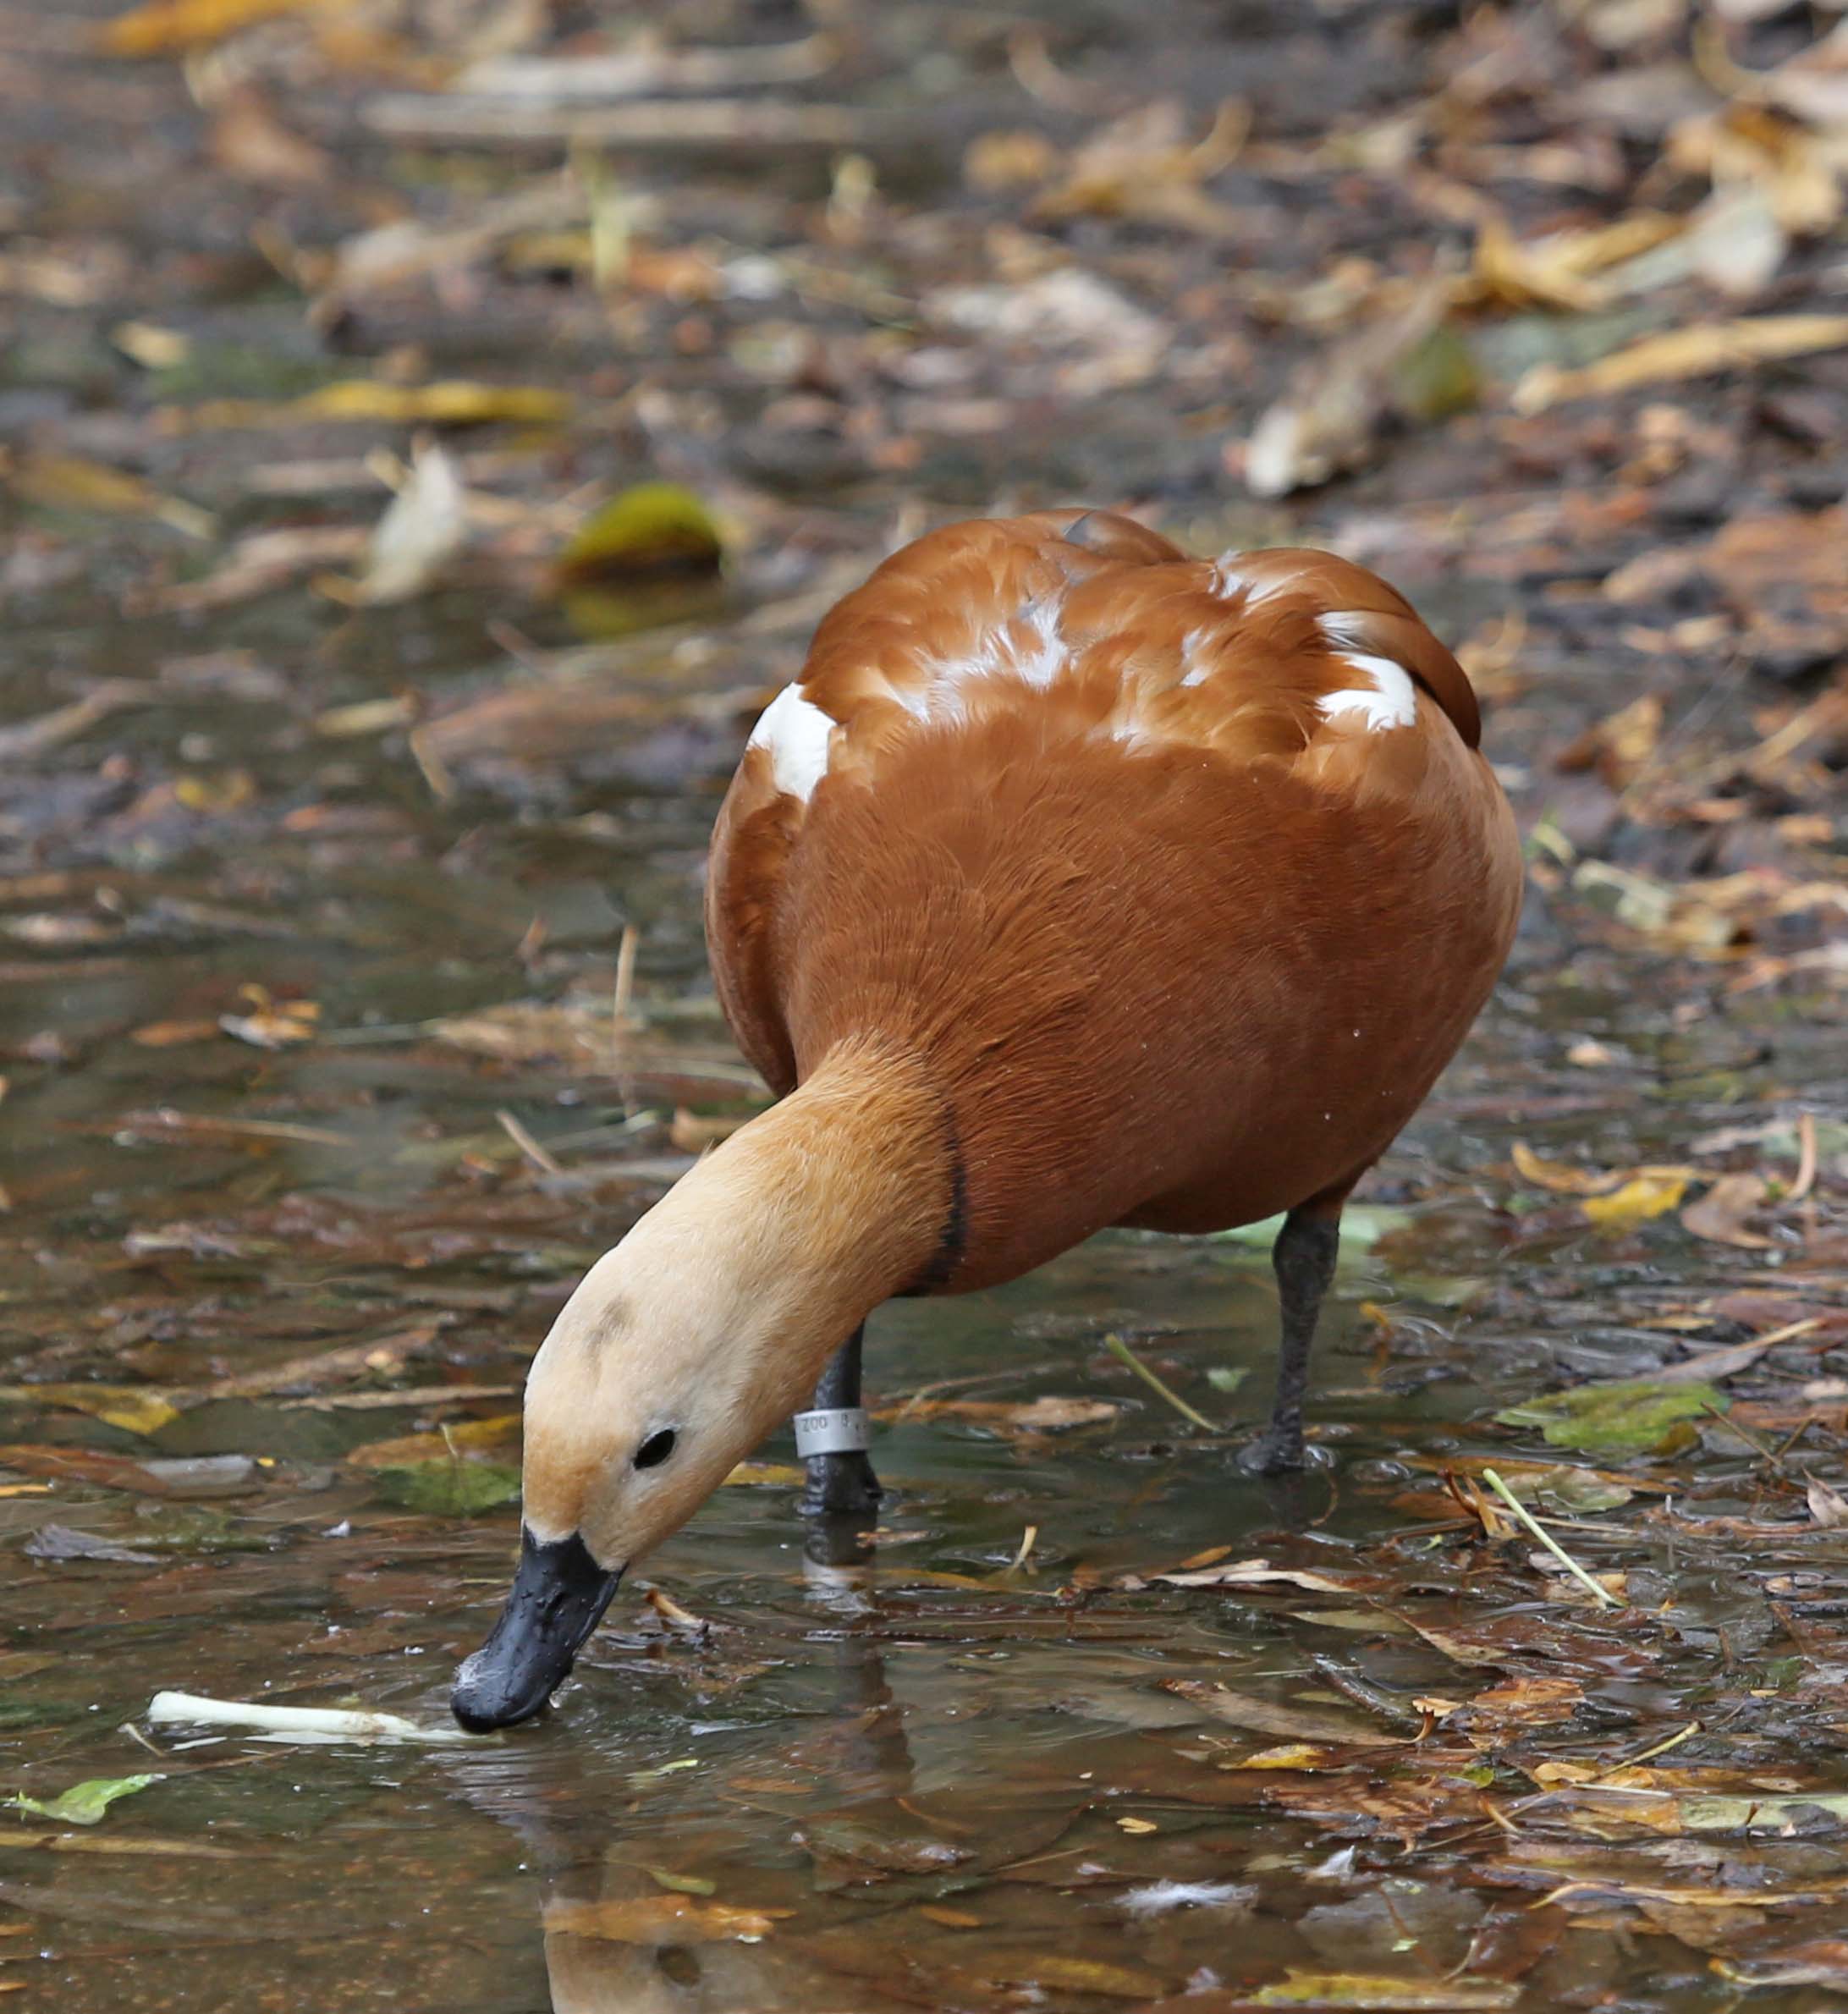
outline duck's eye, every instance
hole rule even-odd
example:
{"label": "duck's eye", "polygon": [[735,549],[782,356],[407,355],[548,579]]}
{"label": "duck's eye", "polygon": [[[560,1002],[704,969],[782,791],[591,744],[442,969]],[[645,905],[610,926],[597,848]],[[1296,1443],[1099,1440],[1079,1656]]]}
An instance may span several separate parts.
{"label": "duck's eye", "polygon": [[651,1435],[641,1444],[634,1458],[634,1466],[637,1469],[647,1469],[659,1465],[671,1455],[676,1443],[676,1433],[672,1429],[663,1429]]}

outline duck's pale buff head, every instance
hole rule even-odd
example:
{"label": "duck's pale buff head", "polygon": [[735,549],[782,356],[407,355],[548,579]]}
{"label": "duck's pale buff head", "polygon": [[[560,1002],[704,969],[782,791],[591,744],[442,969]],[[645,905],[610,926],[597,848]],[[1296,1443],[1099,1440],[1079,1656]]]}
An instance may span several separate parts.
{"label": "duck's pale buff head", "polygon": [[800,1108],[817,1103],[805,1090],[709,1156],[590,1270],[560,1313],[532,1364],[525,1395],[522,1549],[512,1593],[488,1642],[461,1666],[451,1703],[464,1725],[480,1730],[514,1724],[542,1708],[613,1596],[623,1572],[687,1521],[736,1465],[810,1395],[822,1364],[877,1301],[900,1285],[931,1206],[897,1208],[883,1177],[856,1175],[837,1136],[822,1153]]}

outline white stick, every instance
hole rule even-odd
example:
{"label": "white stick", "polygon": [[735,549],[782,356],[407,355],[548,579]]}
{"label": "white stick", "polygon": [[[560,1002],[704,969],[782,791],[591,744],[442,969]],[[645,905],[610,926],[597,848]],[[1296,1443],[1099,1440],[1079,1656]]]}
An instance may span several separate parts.
{"label": "white stick", "polygon": [[465,1742],[477,1739],[457,1729],[425,1726],[392,1714],[317,1709],[223,1701],[165,1690],[152,1698],[146,1716],[150,1726],[208,1725],[250,1729],[313,1738],[429,1742]]}

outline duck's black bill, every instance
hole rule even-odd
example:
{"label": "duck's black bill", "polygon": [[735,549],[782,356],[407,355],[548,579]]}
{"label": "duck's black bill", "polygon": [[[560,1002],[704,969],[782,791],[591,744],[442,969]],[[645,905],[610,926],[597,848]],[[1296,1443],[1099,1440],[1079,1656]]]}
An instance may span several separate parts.
{"label": "duck's black bill", "polygon": [[619,1586],[623,1571],[600,1568],[578,1535],[543,1545],[525,1530],[516,1577],[502,1614],[485,1644],[459,1667],[450,1701],[454,1717],[465,1729],[480,1733],[514,1725],[537,1714],[570,1670],[577,1652],[599,1621]]}

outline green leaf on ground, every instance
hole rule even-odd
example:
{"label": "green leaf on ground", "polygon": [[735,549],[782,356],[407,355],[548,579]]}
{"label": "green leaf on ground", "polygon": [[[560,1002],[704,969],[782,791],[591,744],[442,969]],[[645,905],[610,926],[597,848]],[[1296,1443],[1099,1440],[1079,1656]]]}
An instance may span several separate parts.
{"label": "green leaf on ground", "polygon": [[613,578],[664,572],[714,572],[719,565],[723,546],[717,524],[704,502],[690,489],[669,482],[648,482],[628,487],[593,513],[571,538],[558,562],[558,575],[563,586],[578,586]]}
{"label": "green leaf on ground", "polygon": [[141,1774],[118,1779],[90,1779],[79,1783],[51,1801],[41,1801],[22,1794],[14,1797],[14,1808],[61,1824],[93,1825],[100,1822],[113,1802],[146,1788],[162,1779],[157,1774]]}
{"label": "green leaf on ground", "polygon": [[1585,1452],[1639,1453],[1658,1450],[1674,1439],[1677,1424],[1727,1410],[1730,1401],[1715,1385],[1701,1382],[1682,1383],[1657,1379],[1631,1379],[1591,1384],[1542,1396],[1502,1410],[1493,1417],[1501,1424],[1539,1428],[1548,1444]]}
{"label": "green leaf on ground", "polygon": [[404,1466],[383,1467],[377,1472],[377,1489],[387,1502],[403,1509],[433,1515],[465,1516],[519,1501],[522,1475],[517,1466],[489,1462],[434,1460]]}

